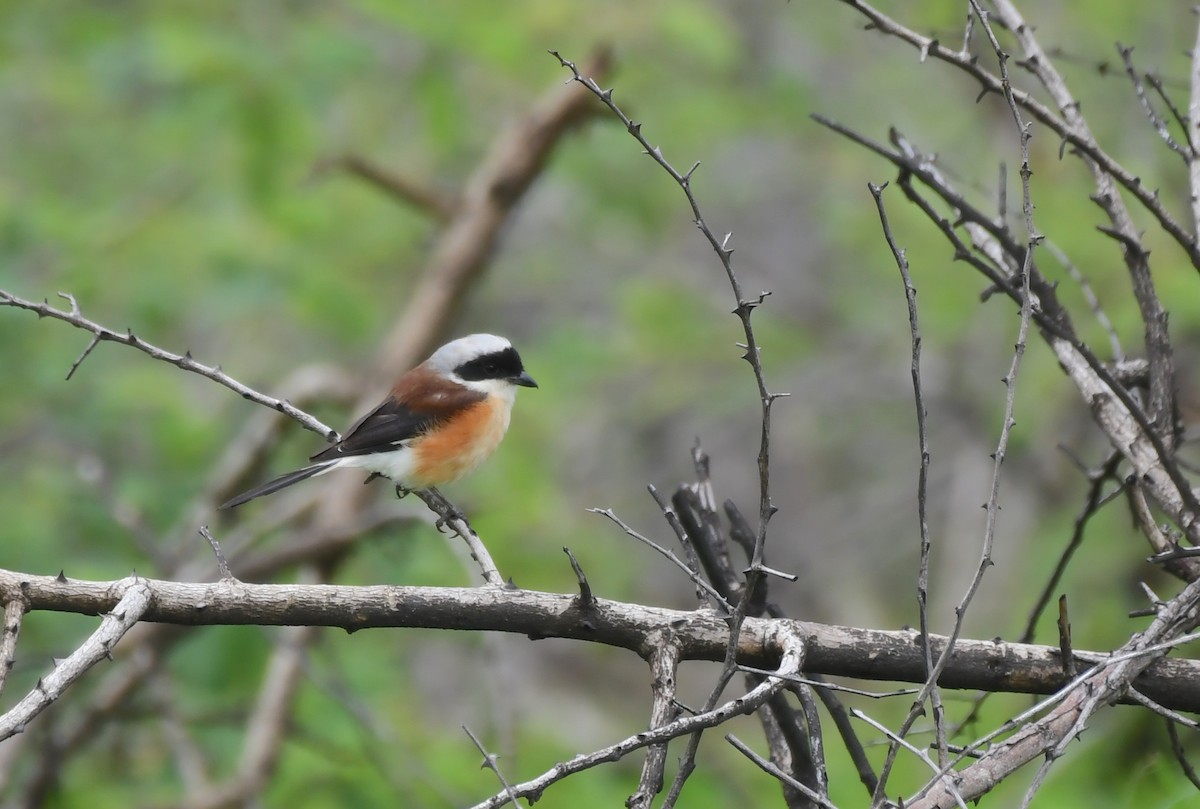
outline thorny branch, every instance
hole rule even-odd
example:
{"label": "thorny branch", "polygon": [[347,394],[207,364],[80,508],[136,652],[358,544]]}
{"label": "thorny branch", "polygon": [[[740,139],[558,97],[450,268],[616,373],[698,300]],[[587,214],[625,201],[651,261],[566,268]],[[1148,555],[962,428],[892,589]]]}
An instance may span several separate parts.
{"label": "thorny branch", "polygon": [[[108,341],[126,345],[142,351],[153,358],[207,378],[230,389],[244,398],[287,415],[306,428],[334,442],[339,439],[338,433],[309,414],[296,408],[286,401],[267,396],[241,383],[224,373],[219,366],[207,366],[195,360],[188,351],[181,355],[160,348],[138,337],[131,330],[121,334],[84,317],[74,297],[67,293],[58,293],[70,303],[70,310],[59,310],[45,301],[40,303],[23,299],[0,289],[0,306],[10,306],[31,311],[39,316],[60,320],[94,335],[93,343],[85,352],[84,357],[98,341]],[[82,356],[72,368],[72,373],[82,360]]]}
{"label": "thorny branch", "polygon": [[[961,53],[950,51],[933,39],[916,34],[865,3],[848,0],[876,29],[917,46],[923,59],[931,54],[977,79],[987,91],[1003,94],[1021,136],[1023,207],[1029,242],[1020,248],[1002,220],[990,219],[953,192],[928,164],[900,147],[893,153],[825,120],[821,122],[893,161],[901,170],[900,184],[910,198],[955,246],[955,258],[967,260],[1022,306],[1022,332],[1035,321],[1119,453],[1096,479],[1060,568],[1077,546],[1087,519],[1103,501],[1103,482],[1114,475],[1117,457],[1133,463],[1136,474],[1128,477],[1134,502],[1144,486],[1188,537],[1196,541],[1197,500],[1172,453],[1177,440],[1173,361],[1166,320],[1149,269],[1148,254],[1116,188],[1120,186],[1131,192],[1198,265],[1197,241],[1173,220],[1157,197],[1099,149],[1076,102],[1027,23],[1009,0],[994,1],[995,15],[1024,51],[1021,64],[1039,81],[1058,107],[1060,118],[1011,85],[1006,66],[1008,57],[993,31],[990,16],[976,0],[969,0],[975,21],[987,37],[1000,66],[997,74],[989,73],[969,51],[971,24]],[[1032,253],[1042,238],[1033,225],[1030,197],[1029,124],[1022,119],[1025,111],[1060,135],[1092,172],[1096,187],[1095,199],[1112,223],[1101,230],[1119,241],[1146,330],[1145,347],[1149,370],[1145,411],[1139,395],[1130,391],[1075,337],[1068,318],[1032,261]],[[996,772],[1024,754],[989,755],[950,778],[939,776],[936,805],[944,806],[980,795],[1005,776]],[[1057,758],[1104,700],[1090,696],[1077,706],[1068,698],[1055,715],[1070,715],[1070,724],[1041,733],[1056,738],[1024,799],[1027,806]],[[1192,167],[1193,192],[1199,185],[1189,126],[1187,148],[1175,142],[1153,109],[1126,47],[1119,50],[1137,95],[1164,141]],[[934,211],[914,189],[914,177],[952,206],[956,219],[952,222]],[[1194,71],[1191,121],[1200,120],[1200,71]],[[973,790],[960,790],[963,772],[979,773],[982,780],[972,784]],[[1139,523],[1153,543],[1153,519],[1138,517]],[[1117,361],[1124,358],[1112,329],[1108,329]],[[1009,429],[1012,398],[1011,375],[1004,432]],[[887,768],[875,795],[876,804],[882,802]],[[996,457],[996,470],[1003,459],[1004,433]],[[1014,370],[1025,341],[1021,336],[1014,359]],[[964,602],[959,607],[953,639],[961,622]],[[1122,685],[1107,679],[1114,693],[1122,693]],[[1093,312],[1103,316],[1085,287]],[[960,229],[970,234],[966,243],[956,236]],[[1186,594],[1168,603],[1177,610]],[[984,563],[976,573],[976,582],[989,557],[985,546]],[[1157,615],[1161,619],[1168,608],[1159,603]],[[1177,570],[1185,580],[1193,580],[1186,570]],[[908,728],[907,721],[895,738],[900,739]],[[1184,618],[1184,631],[1195,620]],[[1168,107],[1180,118],[1168,98]]]}
{"label": "thorny branch", "polygon": [[[100,661],[111,657],[113,647],[143,616],[151,603],[151,587],[147,582],[135,576],[115,584],[113,592],[120,593],[120,598],[104,616],[98,629],[69,656],[58,663],[50,673],[41,678],[30,692],[0,718],[0,742],[22,731],[33,718],[57,699],[66,689]],[[11,603],[14,599],[10,597],[6,602]]]}
{"label": "thorny branch", "polygon": [[928,680],[932,685],[928,695],[934,716],[937,749],[940,763],[945,764],[947,744],[944,711],[936,681],[936,668],[929,643],[928,600],[929,566],[932,545],[927,516],[927,494],[930,457],[926,420],[927,414],[923,393],[920,366],[921,346],[922,342],[916,296],[905,251],[895,242],[882,197],[884,187],[867,183],[876,205],[884,236],[900,273],[905,292],[911,338],[911,376],[914,395],[918,436],[919,463],[917,489],[916,493],[920,543],[920,556],[917,583],[919,626],[925,655]]}
{"label": "thorny branch", "polygon": [[[752,592],[765,581],[764,553],[769,521],[777,509],[772,503],[770,487],[770,441],[772,404],[785,394],[769,392],[761,362],[761,352],[751,320],[752,312],[763,303],[769,292],[763,292],[753,299],[746,295],[732,264],[733,249],[729,245],[732,233],[719,240],[705,220],[691,185],[692,177],[700,163],[694,163],[686,173],[678,171],[665,157],[660,147],[652,146],[642,133],[642,124],[633,121],[613,100],[613,89],[602,89],[595,80],[583,74],[574,63],[552,50],[551,54],[572,73],[573,80],[583,85],[606,105],[653,160],[680,186],[691,209],[694,223],[704,236],[720,260],[736,301],[734,312],[741,322],[745,339],[743,358],[751,365],[758,390],[761,408],[761,426],[759,450],[757,459],[760,492],[759,521],[753,552],[746,578],[746,589]],[[722,671],[702,710],[711,710],[736,671],[736,645],[742,623],[750,606],[748,598],[739,602],[730,619],[730,643]],[[674,806],[682,786],[692,771],[700,737],[699,731],[690,740],[674,783],[663,805],[667,809]]]}
{"label": "thorny branch", "polygon": [[[697,714],[685,716],[667,724],[635,735],[608,747],[586,754],[582,754],[559,764],[539,777],[513,786],[508,790],[476,805],[473,809],[497,809],[509,800],[509,793],[536,801],[547,787],[575,773],[612,761],[618,760],[636,750],[722,724],[735,716],[752,714],[787,683],[779,677],[768,677],[761,685],[743,696]],[[804,662],[804,645],[800,638],[784,630],[779,640],[784,652],[777,673],[782,676],[798,674]]]}

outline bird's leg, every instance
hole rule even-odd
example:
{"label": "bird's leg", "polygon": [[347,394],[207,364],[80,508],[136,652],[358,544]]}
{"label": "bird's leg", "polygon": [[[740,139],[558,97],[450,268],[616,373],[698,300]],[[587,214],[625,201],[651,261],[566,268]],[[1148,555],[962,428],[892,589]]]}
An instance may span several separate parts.
{"label": "bird's leg", "polygon": [[402,499],[412,492],[409,490],[396,483],[395,488],[396,495],[398,499]]}

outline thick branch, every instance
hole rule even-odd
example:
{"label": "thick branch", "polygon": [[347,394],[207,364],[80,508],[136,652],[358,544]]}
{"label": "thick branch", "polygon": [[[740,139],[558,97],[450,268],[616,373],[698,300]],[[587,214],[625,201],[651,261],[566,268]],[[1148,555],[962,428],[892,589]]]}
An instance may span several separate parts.
{"label": "thick branch", "polygon": [[[592,610],[580,612],[574,595],[493,588],[245,584],[241,582],[185,583],[140,579],[152,591],[152,600],[141,620],[186,625],[322,625],[354,630],[378,627],[411,627],[521,633],[537,638],[564,637],[626,648],[641,654],[650,633],[669,626],[678,640],[681,660],[723,661],[730,633],[727,623],[711,610],[682,611],[597,599]],[[804,671],[865,679],[923,683],[927,674],[918,632],[861,629],[800,621],[783,621],[797,628],[807,648]],[[939,682],[945,688],[1051,694],[1066,684],[1057,647],[961,639]],[[0,570],[0,600],[22,599],[29,609],[96,614],[113,609],[120,595],[120,582],[95,582],[35,576]],[[1174,710],[1200,711],[1200,660],[1158,660],[1135,681],[1139,692]],[[781,650],[775,643],[775,628],[782,619],[747,618],[739,639],[739,663],[770,669],[777,666]],[[1075,658],[1085,664],[1103,659],[1103,655],[1076,650]],[[930,635],[934,655],[944,648],[946,636]]]}

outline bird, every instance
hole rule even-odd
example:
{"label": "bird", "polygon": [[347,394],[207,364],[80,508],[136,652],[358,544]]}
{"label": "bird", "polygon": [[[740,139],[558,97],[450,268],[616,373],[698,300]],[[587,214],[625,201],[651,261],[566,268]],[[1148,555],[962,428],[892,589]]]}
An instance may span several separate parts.
{"label": "bird", "polygon": [[438,348],[427,360],[401,375],[383,402],[356,422],[339,441],[310,457],[310,464],[239,494],[218,507],[227,510],[335,469],[357,469],[369,472],[368,482],[376,477],[386,477],[396,485],[398,494],[428,489],[459,480],[477,468],[494,452],[507,430],[518,387],[538,388],[536,381],[526,372],[519,354],[507,338],[481,333],[458,338]]}

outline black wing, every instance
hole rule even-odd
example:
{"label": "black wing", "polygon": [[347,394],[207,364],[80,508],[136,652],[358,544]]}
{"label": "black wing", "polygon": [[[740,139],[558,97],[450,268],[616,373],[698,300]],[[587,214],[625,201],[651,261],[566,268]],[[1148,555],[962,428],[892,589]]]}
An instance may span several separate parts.
{"label": "black wing", "polygon": [[390,396],[381,405],[354,424],[341,441],[312,456],[309,461],[317,462],[335,460],[340,457],[361,455],[392,451],[404,442],[424,434],[438,422],[438,417],[429,412],[416,410]]}

